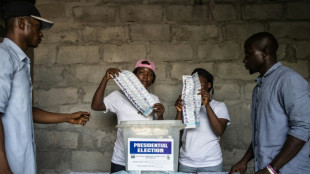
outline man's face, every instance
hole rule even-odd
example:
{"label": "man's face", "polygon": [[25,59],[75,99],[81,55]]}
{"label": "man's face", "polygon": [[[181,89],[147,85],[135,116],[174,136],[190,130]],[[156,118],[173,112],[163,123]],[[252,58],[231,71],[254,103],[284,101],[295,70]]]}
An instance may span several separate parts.
{"label": "man's face", "polygon": [[138,67],[136,74],[137,77],[146,89],[147,88],[152,84],[154,77],[154,71],[153,73],[152,69],[144,67],[140,67],[139,69]]}
{"label": "man's face", "polygon": [[32,47],[33,48],[38,47],[38,46],[40,43],[43,36],[43,33],[41,31],[41,23],[37,20],[31,17],[26,17],[25,20],[25,41],[28,47]]}
{"label": "man's face", "polygon": [[243,62],[245,65],[245,67],[249,72],[251,74],[261,71],[265,63],[264,54],[263,52],[259,50],[258,43],[253,42],[251,43],[249,42],[248,44],[247,41],[244,47],[245,52],[245,56],[243,60]]}

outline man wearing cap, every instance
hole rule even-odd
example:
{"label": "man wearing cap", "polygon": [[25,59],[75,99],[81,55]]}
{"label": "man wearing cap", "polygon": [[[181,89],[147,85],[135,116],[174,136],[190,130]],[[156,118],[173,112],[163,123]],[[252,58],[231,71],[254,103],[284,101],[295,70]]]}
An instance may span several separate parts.
{"label": "man wearing cap", "polygon": [[39,12],[34,5],[28,2],[20,1],[11,1],[5,5],[3,9],[7,30],[6,35],[3,41],[0,45],[0,130],[0,174],[36,174],[36,158],[34,136],[33,121],[39,123],[53,123],[68,122],[74,124],[79,124],[84,125],[88,120],[91,115],[87,112],[78,112],[70,114],[62,114],[47,112],[38,108],[32,107],[32,84],[30,74],[30,60],[24,52],[29,48],[36,48],[39,44],[43,35],[40,29],[47,28],[51,28],[53,23],[41,17]]}

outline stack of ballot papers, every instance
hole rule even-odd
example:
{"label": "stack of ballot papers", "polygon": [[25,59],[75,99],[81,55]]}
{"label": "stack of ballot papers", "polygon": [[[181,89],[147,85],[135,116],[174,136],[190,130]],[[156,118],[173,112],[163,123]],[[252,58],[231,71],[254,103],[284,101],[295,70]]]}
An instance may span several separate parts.
{"label": "stack of ballot papers", "polygon": [[201,89],[201,85],[199,80],[198,73],[196,73],[191,76],[189,75],[183,75],[183,88],[182,92],[183,106],[182,110],[183,112],[183,120],[186,125],[185,129],[188,128],[195,128],[200,126],[200,121],[199,114],[201,106],[201,95],[196,95],[200,92],[199,89]]}
{"label": "stack of ballot papers", "polygon": [[119,74],[119,76],[113,78],[116,83],[124,93],[131,102],[144,116],[148,116],[153,110],[152,106],[156,103],[154,100],[136,76],[135,74],[130,71],[126,70],[122,70]]}

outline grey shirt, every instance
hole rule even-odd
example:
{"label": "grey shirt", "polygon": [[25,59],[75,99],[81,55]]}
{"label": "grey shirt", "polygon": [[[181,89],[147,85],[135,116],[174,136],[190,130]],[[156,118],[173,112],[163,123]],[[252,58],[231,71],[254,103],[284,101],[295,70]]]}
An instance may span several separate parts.
{"label": "grey shirt", "polygon": [[309,143],[310,131],[310,96],[308,83],[304,78],[294,71],[289,68],[284,66],[280,63],[276,63],[263,76],[256,79],[257,85],[253,90],[252,99],[252,109],[251,114],[253,129],[252,141],[255,163],[255,171],[259,171],[269,165],[275,157],[281,150],[286,140],[288,135],[293,136],[306,142],[306,143],[299,153],[290,161],[280,169],[280,172],[286,174],[301,174],[310,173]]}

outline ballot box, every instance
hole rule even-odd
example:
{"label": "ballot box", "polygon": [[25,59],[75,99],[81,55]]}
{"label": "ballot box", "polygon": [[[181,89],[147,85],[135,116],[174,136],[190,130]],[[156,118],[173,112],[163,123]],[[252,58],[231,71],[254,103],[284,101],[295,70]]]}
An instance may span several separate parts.
{"label": "ballot box", "polygon": [[178,168],[179,142],[180,134],[180,130],[187,126],[180,121],[182,120],[145,120],[141,121],[139,120],[137,121],[122,121],[116,127],[122,129],[124,147],[124,151],[126,163],[126,171],[145,171],[146,173],[150,173],[147,171],[166,171],[177,172]]}

